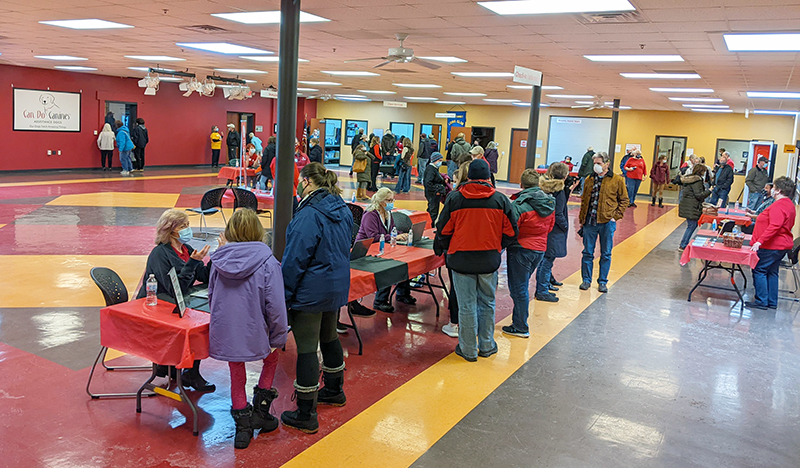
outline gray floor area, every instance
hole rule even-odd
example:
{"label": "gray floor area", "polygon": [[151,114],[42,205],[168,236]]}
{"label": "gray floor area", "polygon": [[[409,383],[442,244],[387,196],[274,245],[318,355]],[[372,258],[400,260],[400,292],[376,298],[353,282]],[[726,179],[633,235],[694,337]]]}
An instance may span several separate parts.
{"label": "gray floor area", "polygon": [[[599,299],[420,458],[414,467],[800,467],[800,327],[796,318],[800,304],[780,300],[778,311],[745,310],[742,318],[733,303],[734,293],[699,288],[690,304],[685,297],[700,267],[695,260],[690,267],[680,268],[676,249],[682,230],[678,229],[607,293]],[[724,286],[729,279],[714,271],[712,283]]]}

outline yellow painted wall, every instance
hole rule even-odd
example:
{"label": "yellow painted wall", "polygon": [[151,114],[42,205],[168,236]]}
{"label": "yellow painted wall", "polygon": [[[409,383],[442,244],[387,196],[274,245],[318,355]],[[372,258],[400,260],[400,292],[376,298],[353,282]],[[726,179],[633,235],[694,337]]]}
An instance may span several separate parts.
{"label": "yellow painted wall", "polygon": [[[649,170],[652,161],[656,135],[688,137],[687,146],[693,149],[695,154],[705,156],[709,165],[712,160],[717,138],[749,140],[753,139],[774,140],[779,146],[775,176],[784,175],[788,162],[788,155],[782,153],[783,144],[791,144],[794,121],[792,117],[784,116],[752,115],[747,119],[741,114],[712,114],[688,112],[626,110],[621,112],[617,142],[624,149],[626,143],[640,143]],[[500,157],[498,167],[498,180],[507,180],[509,149],[512,128],[527,128],[529,109],[525,107],[485,105],[448,106],[428,103],[409,103],[407,108],[401,109],[384,107],[381,102],[358,103],[331,100],[318,102],[317,114],[319,118],[331,118],[342,119],[343,127],[346,119],[368,120],[370,130],[374,128],[387,129],[390,121],[415,123],[415,134],[419,134],[420,124],[441,124],[443,128],[443,139],[446,138],[446,119],[436,119],[433,114],[453,109],[467,111],[467,126],[495,127],[495,139],[499,145]],[[537,151],[537,165],[546,162],[547,138],[550,115],[593,117],[610,117],[611,112],[603,110],[588,112],[578,109],[554,108],[542,108],[540,116],[539,137],[544,146]],[[350,148],[342,144],[341,164],[350,165],[352,161]],[[732,195],[738,195],[743,186],[743,176],[737,176],[732,191]],[[595,150],[606,149],[607,142],[600,142],[595,145]],[[647,180],[639,190],[645,194],[650,188]]]}

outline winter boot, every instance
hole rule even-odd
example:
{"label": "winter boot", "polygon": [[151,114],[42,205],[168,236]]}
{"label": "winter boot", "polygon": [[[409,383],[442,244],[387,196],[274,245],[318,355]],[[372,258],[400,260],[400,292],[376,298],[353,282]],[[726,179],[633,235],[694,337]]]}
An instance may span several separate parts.
{"label": "winter boot", "polygon": [[344,363],[339,367],[333,370],[322,365],[323,375],[324,387],[318,391],[318,403],[323,405],[342,406],[346,405],[346,398],[343,390],[344,376]]}
{"label": "winter boot", "polygon": [[277,418],[270,414],[271,403],[278,397],[278,391],[274,388],[266,390],[255,385],[253,397],[253,406],[252,429],[260,429],[261,432],[271,432],[278,428],[279,424]]}
{"label": "winter boot", "polygon": [[652,201],[651,206],[655,206],[656,204],[656,197],[652,197]]}
{"label": "winter boot", "polygon": [[309,434],[313,434],[317,432],[319,428],[316,409],[319,384],[312,387],[300,387],[295,380],[295,392],[293,397],[297,402],[297,411],[285,411],[281,416],[281,421],[285,426],[296,429]]}
{"label": "winter boot", "polygon": [[253,435],[253,429],[251,419],[253,415],[253,407],[248,404],[244,409],[238,410],[231,409],[231,414],[235,422],[236,434],[235,432],[234,447],[237,449],[244,449],[248,447]]}
{"label": "winter boot", "polygon": [[658,203],[659,208],[663,208],[664,207],[663,204],[663,198],[659,198]]}

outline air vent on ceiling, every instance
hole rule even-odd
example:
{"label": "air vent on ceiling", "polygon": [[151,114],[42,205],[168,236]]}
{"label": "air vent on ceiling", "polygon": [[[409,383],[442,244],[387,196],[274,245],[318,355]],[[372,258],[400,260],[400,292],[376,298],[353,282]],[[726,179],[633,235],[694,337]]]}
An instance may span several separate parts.
{"label": "air vent on ceiling", "polygon": [[609,13],[581,14],[577,17],[581,23],[587,24],[610,23],[636,23],[645,21],[643,16],[637,11],[633,11],[629,12]]}
{"label": "air vent on ceiling", "polygon": [[197,32],[212,33],[216,33],[231,32],[223,28],[211,25],[204,25],[196,25],[181,27],[184,29]]}
{"label": "air vent on ceiling", "polygon": [[392,73],[401,73],[410,74],[417,73],[417,71],[412,70],[408,69],[398,68],[381,68],[380,71],[382,71]]}

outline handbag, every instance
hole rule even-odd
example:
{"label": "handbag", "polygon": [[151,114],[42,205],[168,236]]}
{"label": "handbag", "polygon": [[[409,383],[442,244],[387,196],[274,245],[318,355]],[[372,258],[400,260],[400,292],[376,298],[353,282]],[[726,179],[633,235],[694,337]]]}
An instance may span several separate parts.
{"label": "handbag", "polygon": [[354,173],[360,173],[365,171],[367,166],[367,159],[363,159],[361,160],[356,160],[353,164],[352,168]]}

